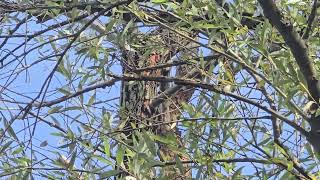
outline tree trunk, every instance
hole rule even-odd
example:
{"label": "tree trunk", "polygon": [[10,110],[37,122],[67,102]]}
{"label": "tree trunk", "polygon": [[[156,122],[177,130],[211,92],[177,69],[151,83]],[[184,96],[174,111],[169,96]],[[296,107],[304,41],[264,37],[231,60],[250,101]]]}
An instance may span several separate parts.
{"label": "tree trunk", "polygon": [[[175,136],[180,143],[180,133],[177,128],[166,122],[176,121],[181,113],[181,106],[183,102],[188,102],[195,90],[193,87],[181,86],[172,94],[168,95],[159,105],[153,107],[152,102],[156,100],[155,98],[162,94],[166,90],[171,87],[169,83],[157,82],[130,81],[128,82],[122,82],[121,103],[121,122],[125,124],[124,129],[131,129],[135,127],[142,127],[140,125],[165,124],[149,129],[154,134],[162,136],[170,134]],[[194,44],[187,41],[181,37],[172,34],[167,30],[159,29],[151,34],[155,34],[157,38],[151,37],[144,43],[157,43],[162,46],[162,51],[156,51],[160,48],[152,49],[150,55],[143,55],[145,52],[134,51],[126,52],[125,60],[122,65],[124,74],[134,74],[131,68],[138,68],[155,66],[155,65],[167,63],[172,57],[178,53],[181,58],[187,58],[191,59],[193,54],[197,54],[197,49]],[[181,172],[173,166],[162,167],[161,173],[167,178],[182,179],[191,178],[191,171],[186,166],[184,171]],[[175,161],[176,157],[185,160],[189,157],[179,157],[179,155],[175,153],[165,144],[158,142],[159,151],[158,154],[160,159],[165,162],[170,161]],[[147,76],[169,76],[170,68],[166,68],[164,69],[160,69],[140,72],[140,75]],[[189,65],[182,65],[177,67],[176,72],[176,76],[183,77],[187,75],[193,67]],[[127,130],[125,134],[128,139],[128,142],[132,141],[133,133]],[[194,78],[201,79],[201,76],[198,75]],[[178,49],[178,47],[184,47],[184,49]],[[179,146],[184,146],[181,142]]]}

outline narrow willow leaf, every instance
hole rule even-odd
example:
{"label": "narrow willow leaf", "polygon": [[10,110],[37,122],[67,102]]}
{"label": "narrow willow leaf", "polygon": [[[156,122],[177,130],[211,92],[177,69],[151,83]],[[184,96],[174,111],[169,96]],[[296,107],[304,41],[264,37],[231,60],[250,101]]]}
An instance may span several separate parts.
{"label": "narrow willow leaf", "polygon": [[155,4],[162,4],[167,2],[169,0],[152,0],[151,2]]}
{"label": "narrow willow leaf", "polygon": [[62,93],[67,96],[70,96],[68,95],[73,94],[68,90],[67,90],[64,88],[58,88],[58,91]]}
{"label": "narrow willow leaf", "polygon": [[96,98],[96,93],[94,93],[90,98],[88,102],[89,107],[90,106],[95,102]]}
{"label": "narrow willow leaf", "polygon": [[235,180],[241,179],[240,174],[241,176],[242,169],[245,167],[241,167],[237,169],[232,176],[233,177],[230,179]]}
{"label": "narrow willow leaf", "polygon": [[117,164],[122,165],[123,164],[123,160],[124,156],[123,158],[124,152],[123,146],[122,148],[121,146],[119,147],[118,148],[116,155],[116,160]]}
{"label": "narrow willow leaf", "polygon": [[[16,149],[12,152],[12,155],[15,155],[21,153],[24,149],[24,147],[20,147]],[[1,154],[1,153],[0,152],[0,154]]]}
{"label": "narrow willow leaf", "polygon": [[57,106],[55,107],[54,107],[48,110],[48,114],[51,114],[59,112],[59,110],[63,108],[63,106]]}
{"label": "narrow willow leaf", "polygon": [[4,151],[5,153],[5,151],[13,142],[14,141],[10,141],[6,143],[1,147],[0,152],[1,155]]}
{"label": "narrow willow leaf", "polygon": [[109,171],[104,172],[99,175],[100,179],[107,179],[107,178],[115,176],[119,174],[120,173],[122,172],[119,170],[111,170]]}
{"label": "narrow willow leaf", "polygon": [[107,139],[103,139],[104,148],[104,152],[107,157],[111,157],[110,146],[109,141],[108,143]]}
{"label": "narrow willow leaf", "polygon": [[7,130],[8,134],[16,140],[19,141],[19,140],[15,132],[11,126],[6,119],[3,119],[4,126]]}
{"label": "narrow willow leaf", "polygon": [[157,153],[155,145],[155,143],[146,132],[143,132],[143,137],[148,148],[153,155],[156,155]]}
{"label": "narrow willow leaf", "polygon": [[181,174],[184,174],[185,172],[183,165],[179,157],[176,155],[175,158],[176,163],[179,170]]}
{"label": "narrow willow leaf", "polygon": [[40,145],[40,147],[44,147],[48,145],[48,143],[46,139],[45,141],[43,141]]}

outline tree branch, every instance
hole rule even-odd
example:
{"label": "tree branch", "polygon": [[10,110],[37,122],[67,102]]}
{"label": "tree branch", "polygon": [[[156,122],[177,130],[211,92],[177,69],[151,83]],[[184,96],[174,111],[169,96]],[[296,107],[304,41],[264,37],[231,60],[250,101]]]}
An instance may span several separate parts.
{"label": "tree branch", "polygon": [[[217,159],[211,160],[211,162],[216,163],[233,163],[242,162],[255,163],[270,164],[274,164],[271,161],[267,160],[261,160],[253,158],[236,158],[232,159]],[[177,162],[175,161],[171,161],[173,162],[167,162],[163,164],[165,165],[156,165],[158,166],[162,167],[160,166],[176,165]],[[194,163],[198,163],[198,162],[190,160],[188,161],[181,161],[181,163],[186,164]]]}
{"label": "tree branch", "polygon": [[285,19],[273,1],[274,0],[258,0],[263,10],[264,14],[273,26],[278,30],[293,54],[299,67],[302,72],[307,83],[310,94],[312,100],[319,104],[320,92],[320,83],[318,79],[315,71],[313,67],[312,61],[308,55],[308,49],[305,42],[295,30],[292,24]]}
{"label": "tree branch", "polygon": [[42,107],[49,107],[51,106],[65,101],[78,96],[87,92],[100,88],[105,88],[105,87],[114,85],[116,82],[120,80],[120,79],[115,78],[109,81],[98,83],[92,86],[90,86],[86,88],[69,95],[68,96],[64,96],[60,98],[51,101],[40,103],[35,103],[32,105],[39,108]]}
{"label": "tree branch", "polygon": [[193,80],[187,79],[169,77],[159,76],[155,77],[149,76],[138,76],[128,75],[118,76],[113,74],[109,74],[111,77],[125,81],[146,81],[167,82],[173,82],[178,85],[189,86],[196,87],[209,90],[214,92],[228,96],[255,106],[261,109],[282,120],[291,126],[302,134],[302,135],[307,136],[308,132],[297,124],[295,122],[291,121],[282,115],[275,111],[259,103],[252,100],[236,94],[224,91],[223,89],[219,89],[219,88],[211,84],[199,82]]}
{"label": "tree branch", "polygon": [[306,31],[305,32],[302,37],[304,39],[308,39],[312,28],[312,25],[315,19],[317,10],[317,0],[314,0],[313,6],[310,14],[308,18]]}

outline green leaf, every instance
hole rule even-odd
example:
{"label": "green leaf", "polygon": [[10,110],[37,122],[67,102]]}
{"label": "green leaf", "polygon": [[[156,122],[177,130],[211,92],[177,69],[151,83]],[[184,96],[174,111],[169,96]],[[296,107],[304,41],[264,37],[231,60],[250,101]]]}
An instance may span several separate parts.
{"label": "green leaf", "polygon": [[71,72],[70,72],[64,67],[64,63],[62,62],[61,62],[58,67],[57,69],[58,70],[56,71],[60,73],[68,79],[71,80],[72,75]]}
{"label": "green leaf", "polygon": [[127,33],[129,28],[133,25],[134,21],[133,23],[133,19],[131,19],[127,24],[123,31],[121,35],[122,37],[123,38],[126,34]]}
{"label": "green leaf", "polygon": [[24,156],[23,156],[21,157],[20,157],[16,159],[18,163],[24,166],[28,165],[31,161],[30,159]]}
{"label": "green leaf", "polygon": [[2,146],[1,145],[0,154],[2,154],[13,142],[14,141],[10,141],[6,143]]}
{"label": "green leaf", "polygon": [[108,130],[112,129],[111,128],[110,120],[111,118],[111,114],[104,109],[102,113],[103,113],[103,120],[102,118],[103,122],[102,120],[103,124],[103,127],[107,129]]}
{"label": "green leaf", "polygon": [[54,107],[48,110],[48,114],[51,114],[59,112],[59,110],[63,108],[63,106],[57,106],[55,107]]}
{"label": "green leaf", "polygon": [[95,102],[96,98],[96,93],[94,93],[90,98],[88,104],[90,106]]}
{"label": "green leaf", "polygon": [[269,160],[274,163],[278,164],[282,164],[287,163],[287,160],[284,158],[270,158]]}
{"label": "green leaf", "polygon": [[181,174],[185,174],[185,171],[182,163],[179,157],[176,155],[175,158],[176,163],[179,170]]}
{"label": "green leaf", "polygon": [[288,155],[285,149],[280,146],[279,145],[275,143],[274,145],[277,150],[278,150],[284,155],[288,157]]}
{"label": "green leaf", "polygon": [[143,132],[143,137],[148,148],[153,155],[157,155],[156,146],[155,148],[155,143],[150,137],[150,135],[145,132]]}
{"label": "green leaf", "polygon": [[205,69],[205,64],[204,59],[201,51],[200,61],[200,65],[202,69]]}
{"label": "green leaf", "polygon": [[99,175],[100,179],[106,179],[110,177],[118,175],[118,174],[122,172],[119,170],[109,170],[111,171],[104,172]]}
{"label": "green leaf", "polygon": [[113,27],[116,22],[116,20],[115,19],[111,19],[109,23],[107,25],[105,29],[106,32],[110,32],[111,31]]}
{"label": "green leaf", "polygon": [[222,25],[218,24],[213,24],[202,22],[196,22],[191,24],[193,28],[198,29],[221,29],[226,28]]}
{"label": "green leaf", "polygon": [[183,110],[185,111],[190,115],[192,115],[194,113],[194,109],[192,104],[188,104],[184,102],[183,101],[182,106]]}
{"label": "green leaf", "polygon": [[60,127],[61,126],[59,122],[55,117],[51,116],[50,116],[54,122],[54,124]]}
{"label": "green leaf", "polygon": [[56,133],[55,131],[54,133],[50,133],[50,135],[61,137],[65,137],[66,136],[62,133],[58,132]]}
{"label": "green leaf", "polygon": [[11,126],[6,119],[3,119],[4,126],[7,130],[8,134],[16,140],[19,141],[19,140],[15,132]]}
{"label": "green leaf", "polygon": [[72,8],[71,14],[72,22],[78,15],[79,17],[79,12],[77,8]]}
{"label": "green leaf", "polygon": [[123,163],[123,158],[124,152],[123,147],[119,146],[116,154],[116,160],[117,164],[122,165]]}
{"label": "green leaf", "polygon": [[44,147],[48,145],[48,143],[46,139],[45,141],[43,141],[40,145],[40,147]]}
{"label": "green leaf", "polygon": [[176,139],[173,137],[169,135],[164,135],[162,136],[150,134],[151,138],[152,138],[157,141],[161,142],[165,144],[172,144],[176,142]]}
{"label": "green leaf", "polygon": [[106,140],[108,139],[103,139],[104,149],[104,151],[107,157],[110,157],[111,155],[110,149],[110,145],[108,141]]}
{"label": "green leaf", "polygon": [[63,88],[58,88],[57,90],[67,96],[68,96],[73,93],[70,92],[70,91]]}
{"label": "green leaf", "polygon": [[280,180],[296,180],[295,176],[293,175],[288,171],[287,171],[281,176]]}
{"label": "green leaf", "polygon": [[293,162],[289,161],[288,163],[287,161],[287,169],[288,171],[292,171],[293,169]]}
{"label": "green leaf", "polygon": [[104,163],[108,165],[113,166],[114,164],[114,163],[107,159],[97,155],[92,155],[91,157],[96,159],[102,163]]}
{"label": "green leaf", "polygon": [[[12,152],[12,155],[15,155],[21,153],[23,151],[24,147],[20,147],[18,148]],[[0,154],[1,154],[1,153],[0,152]]]}
{"label": "green leaf", "polygon": [[162,4],[167,2],[169,0],[152,0],[151,2],[155,4]]}
{"label": "green leaf", "polygon": [[241,172],[244,167],[241,167],[239,168],[234,172],[232,176],[232,180],[234,180],[243,179],[239,177],[241,174]]}
{"label": "green leaf", "polygon": [[77,110],[81,110],[82,108],[83,107],[75,106],[69,106],[71,107],[67,107],[62,110],[63,111],[68,111]]}

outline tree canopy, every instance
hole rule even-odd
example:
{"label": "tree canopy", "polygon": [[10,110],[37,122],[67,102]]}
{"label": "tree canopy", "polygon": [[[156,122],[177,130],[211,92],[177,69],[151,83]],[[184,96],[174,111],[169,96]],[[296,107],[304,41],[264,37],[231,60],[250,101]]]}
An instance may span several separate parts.
{"label": "tree canopy", "polygon": [[320,26],[319,11],[320,3],[315,0],[137,0],[2,0],[0,7],[0,177],[14,179],[159,179],[320,179],[320,112],[319,108],[320,88]]}

